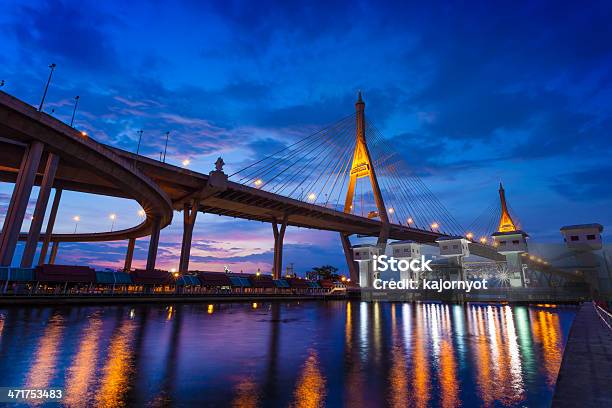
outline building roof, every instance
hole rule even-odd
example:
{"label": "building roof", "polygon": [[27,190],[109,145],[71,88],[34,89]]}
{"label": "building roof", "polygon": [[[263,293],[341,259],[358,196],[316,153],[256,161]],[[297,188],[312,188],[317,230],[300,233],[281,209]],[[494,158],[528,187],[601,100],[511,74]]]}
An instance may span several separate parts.
{"label": "building roof", "polygon": [[286,278],[286,280],[292,288],[309,288],[308,281],[304,279],[298,278]]}
{"label": "building roof", "polygon": [[436,238],[436,242],[439,241],[448,241],[453,240],[466,239],[465,237],[461,236],[444,236],[437,239]]}
{"label": "building roof", "polygon": [[506,236],[517,235],[521,235],[525,237],[529,237],[529,235],[525,232],[521,230],[515,230],[517,231],[499,232],[495,232],[490,236]]}
{"label": "building roof", "polygon": [[577,229],[598,229],[599,233],[603,231],[603,227],[601,224],[597,223],[591,223],[589,224],[581,224],[564,226],[560,228],[560,231],[572,230]]}
{"label": "building roof", "polygon": [[360,248],[373,247],[377,247],[377,245],[375,244],[359,244],[357,245],[353,245],[352,248]]}
{"label": "building roof", "polygon": [[96,274],[94,269],[86,266],[80,266],[66,265],[46,264],[35,267],[35,272],[36,280],[46,282],[96,282]]}
{"label": "building roof", "polygon": [[392,245],[405,244],[415,244],[418,242],[411,240],[403,240],[399,241],[395,241],[389,244],[389,245],[394,246]]}
{"label": "building roof", "polygon": [[197,276],[202,285],[210,287],[215,286],[231,286],[232,284],[230,278],[226,273],[222,272],[197,272]]}
{"label": "building roof", "polygon": [[141,269],[136,269],[130,273],[132,280],[135,284],[170,284],[175,282],[172,277],[168,271],[160,270],[155,270],[149,271]]}
{"label": "building roof", "polygon": [[274,283],[273,279],[271,275],[261,274],[259,276],[255,275],[248,275],[248,279],[250,280],[252,287],[257,288],[272,288],[276,287]]}

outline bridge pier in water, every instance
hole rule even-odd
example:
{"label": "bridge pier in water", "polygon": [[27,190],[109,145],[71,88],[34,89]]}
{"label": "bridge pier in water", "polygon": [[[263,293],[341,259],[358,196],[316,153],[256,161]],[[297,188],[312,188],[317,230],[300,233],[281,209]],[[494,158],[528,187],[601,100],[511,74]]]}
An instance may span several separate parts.
{"label": "bridge pier in water", "polygon": [[52,205],[49,218],[47,224],[39,258],[38,265],[43,265],[45,262],[48,249],[51,239],[52,231],[53,231],[59,205],[61,198],[62,192],[62,188],[56,188]]}
{"label": "bridge pier in water", "polygon": [[181,251],[179,263],[179,273],[185,273],[188,271],[191,245],[192,241],[192,237],[198,210],[198,199],[193,199],[190,204],[185,202],[183,209],[183,233]]}
{"label": "bridge pier in water", "polygon": [[24,219],[29,199],[35,180],[36,174],[43,152],[43,144],[37,141],[32,143],[27,147],[23,156],[7,213],[4,222],[0,244],[0,266],[10,266],[14,255],[20,232],[20,229]]}
{"label": "bridge pier in water", "polygon": [[357,269],[353,252],[350,241],[349,234],[344,233],[340,233],[340,237],[342,244],[344,253],[348,268],[350,278],[351,282],[359,283],[359,270]]}
{"label": "bridge pier in water", "polygon": [[159,243],[160,234],[161,226],[161,221],[159,217],[153,217],[152,231],[151,232],[147,259],[146,268],[147,271],[151,271],[155,269],[156,260]]}
{"label": "bridge pier in water", "polygon": [[32,266],[40,235],[41,230],[51,191],[59,161],[59,157],[53,153],[49,153],[48,155],[44,173],[39,192],[33,216],[22,257],[20,266],[23,268],[29,268]]}
{"label": "bridge pier in water", "polygon": [[279,230],[278,222],[276,218],[273,220],[272,224],[274,239],[274,250],[273,273],[273,279],[280,279],[281,275],[282,266],[283,248],[283,244],[285,232],[288,220],[288,216],[289,215],[285,214],[281,222],[280,228]]}
{"label": "bridge pier in water", "polygon": [[123,271],[128,273],[130,272],[132,263],[135,246],[135,243],[136,239],[131,237],[128,241],[128,246]]}

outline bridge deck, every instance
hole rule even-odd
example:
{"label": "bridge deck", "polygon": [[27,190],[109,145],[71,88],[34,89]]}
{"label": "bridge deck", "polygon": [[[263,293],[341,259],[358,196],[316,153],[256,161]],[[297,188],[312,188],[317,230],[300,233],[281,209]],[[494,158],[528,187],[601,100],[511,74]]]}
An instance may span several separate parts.
{"label": "bridge deck", "polygon": [[578,312],[571,329],[559,373],[552,405],[554,407],[612,407],[612,332],[599,317],[591,303],[585,303]]}

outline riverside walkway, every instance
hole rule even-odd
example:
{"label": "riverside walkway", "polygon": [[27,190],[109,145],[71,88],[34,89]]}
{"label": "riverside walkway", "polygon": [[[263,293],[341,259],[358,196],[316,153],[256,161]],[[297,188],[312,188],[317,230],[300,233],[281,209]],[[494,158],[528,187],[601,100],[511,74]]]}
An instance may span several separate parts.
{"label": "riverside walkway", "polygon": [[606,323],[599,315],[593,303],[584,303],[577,313],[569,335],[558,377],[552,407],[612,407],[612,336],[611,319],[603,312],[598,312],[608,319]]}

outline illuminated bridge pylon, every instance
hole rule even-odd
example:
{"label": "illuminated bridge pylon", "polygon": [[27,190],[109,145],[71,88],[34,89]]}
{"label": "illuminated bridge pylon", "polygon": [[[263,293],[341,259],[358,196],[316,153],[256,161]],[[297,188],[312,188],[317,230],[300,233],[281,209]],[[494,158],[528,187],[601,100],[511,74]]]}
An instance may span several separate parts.
{"label": "illuminated bridge pylon", "polygon": [[378,182],[372,159],[366,142],[365,109],[365,104],[362,99],[361,92],[359,92],[357,101],[355,105],[356,109],[356,142],[351,165],[349,180],[344,208],[344,213],[351,213],[352,211],[357,179],[368,177],[370,182],[379,216],[383,225],[378,240],[378,245],[383,245],[387,242],[389,230],[389,220],[383,197]]}

